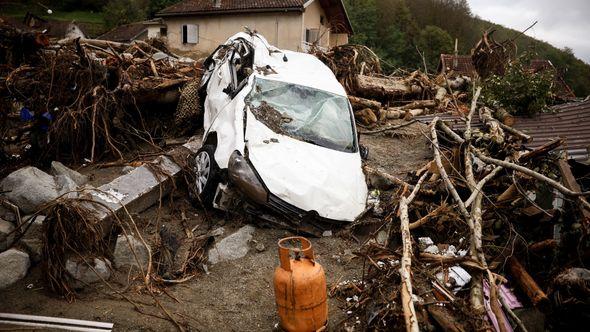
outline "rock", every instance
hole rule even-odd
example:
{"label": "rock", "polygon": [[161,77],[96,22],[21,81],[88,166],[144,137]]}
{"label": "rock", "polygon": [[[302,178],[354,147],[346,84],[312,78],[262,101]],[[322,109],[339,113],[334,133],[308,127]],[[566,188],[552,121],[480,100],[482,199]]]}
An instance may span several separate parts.
{"label": "rock", "polygon": [[10,249],[0,254],[0,289],[8,287],[15,283],[26,275],[30,265],[30,260],[28,254],[16,249]]}
{"label": "rock", "polygon": [[327,230],[323,232],[322,235],[324,237],[330,237],[334,234],[333,233],[331,230]]}
{"label": "rock", "polygon": [[6,220],[0,219],[0,251],[3,251],[7,249],[9,245],[11,245],[13,241],[14,237],[14,233],[10,233],[14,230],[14,225]]}
{"label": "rock", "polygon": [[36,264],[41,262],[42,258],[43,242],[41,239],[21,239],[20,244],[24,245],[24,248],[29,255],[30,258],[32,262]]}
{"label": "rock", "polygon": [[122,168],[121,173],[123,175],[129,174],[130,173],[136,168],[132,166],[126,166]]}
{"label": "rock", "polygon": [[85,260],[89,263],[93,263],[92,269],[85,261],[72,258],[68,258],[66,262],[66,270],[75,281],[72,285],[76,288],[80,288],[87,284],[90,284],[104,280],[108,280],[111,275],[111,262],[105,258],[97,258]]}
{"label": "rock", "polygon": [[[113,255],[116,268],[120,268],[124,266],[138,266],[138,262],[144,270],[147,266],[149,259],[149,251],[143,244],[143,243],[131,235],[127,236],[120,234],[117,239],[115,247],[114,255]],[[134,250],[130,249],[130,245]]]}
{"label": "rock", "polygon": [[256,247],[255,247],[258,252],[262,252],[266,249],[264,244],[260,242],[256,244]]}
{"label": "rock", "polygon": [[15,223],[17,222],[17,219],[15,214],[13,210],[7,208],[1,205],[0,206],[0,219],[3,219],[10,222]]}
{"label": "rock", "polygon": [[76,183],[69,176],[65,175],[59,175],[55,177],[56,187],[60,196],[66,194],[64,197],[71,198],[75,198],[79,195],[78,194],[77,192],[74,192],[77,188],[78,187]]}
{"label": "rock", "polygon": [[79,172],[73,170],[67,167],[61,163],[57,161],[53,161],[51,164],[51,169],[50,173],[56,177],[62,175],[66,176],[74,181],[77,186],[82,186],[88,182],[88,177],[79,173]]}
{"label": "rock", "polygon": [[25,216],[23,219],[24,222],[32,222],[31,226],[24,226],[23,230],[27,228],[26,232],[20,242],[22,244],[23,244],[31,259],[33,263],[37,263],[41,261],[42,256],[43,240],[43,223],[45,219],[45,216],[39,215],[33,220],[31,220],[32,216]]}
{"label": "rock", "polygon": [[209,250],[208,255],[209,263],[214,264],[225,261],[238,259],[244,257],[248,252],[249,247],[248,244],[251,239],[255,229],[252,225],[246,225],[234,233],[217,242],[213,248]]}
{"label": "rock", "polygon": [[224,234],[225,232],[225,231],[224,227],[218,227],[210,233],[211,236],[218,237]]}
{"label": "rock", "polygon": [[48,174],[35,167],[29,166],[18,170],[10,174],[0,182],[0,191],[6,192],[4,195],[9,201],[16,205],[25,213],[34,213],[41,205],[51,201],[58,197],[58,193],[54,178]]}

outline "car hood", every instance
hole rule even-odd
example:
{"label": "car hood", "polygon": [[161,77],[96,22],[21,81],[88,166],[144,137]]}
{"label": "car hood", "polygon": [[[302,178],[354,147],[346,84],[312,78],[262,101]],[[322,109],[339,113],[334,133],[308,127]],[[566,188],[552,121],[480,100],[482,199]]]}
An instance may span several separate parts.
{"label": "car hood", "polygon": [[352,221],[366,208],[367,188],[363,172],[359,153],[346,153],[318,146],[275,133],[263,124],[255,119],[252,114],[248,112],[246,136],[249,158],[270,192],[286,202],[306,211],[315,211],[322,217],[337,220]]}

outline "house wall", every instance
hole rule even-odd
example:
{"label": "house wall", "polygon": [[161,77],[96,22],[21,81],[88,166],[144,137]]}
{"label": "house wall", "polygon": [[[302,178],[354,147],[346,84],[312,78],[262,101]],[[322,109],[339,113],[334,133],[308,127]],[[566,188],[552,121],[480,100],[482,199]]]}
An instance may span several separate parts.
{"label": "house wall", "polygon": [[[168,45],[173,49],[187,52],[210,53],[219,45],[223,43],[231,36],[238,32],[243,31],[244,26],[248,26],[251,30],[256,30],[264,36],[271,44],[283,49],[296,50],[301,50],[302,32],[302,16],[300,12],[279,12],[277,13],[262,13],[231,15],[194,16],[180,17],[163,17],[164,21],[167,26]],[[196,24],[199,28],[199,39],[197,44],[182,44],[182,28],[183,24]]]}
{"label": "house wall", "polygon": [[[303,23],[302,40],[305,41],[305,33],[306,29],[319,29],[320,40],[319,41],[319,46],[327,48],[330,47],[330,26],[328,20],[324,11],[320,4],[320,1],[315,0],[305,9],[303,16]],[[324,17],[323,24],[321,22],[321,17]]]}
{"label": "house wall", "polygon": [[147,37],[150,38],[160,38],[160,29],[164,26],[158,25],[148,25],[147,28]]}
{"label": "house wall", "polygon": [[348,44],[349,37],[348,34],[344,33],[331,33],[330,36],[330,47],[338,46],[341,45]]}

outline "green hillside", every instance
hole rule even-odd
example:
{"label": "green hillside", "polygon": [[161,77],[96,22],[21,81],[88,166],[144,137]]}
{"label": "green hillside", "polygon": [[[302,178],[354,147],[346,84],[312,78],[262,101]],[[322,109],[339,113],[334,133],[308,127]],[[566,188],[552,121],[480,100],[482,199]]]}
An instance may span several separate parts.
{"label": "green hillside", "polygon": [[[423,53],[430,71],[436,70],[439,54],[451,52],[454,48],[454,40],[458,38],[458,46],[460,54],[468,54],[472,47],[480,38],[483,31],[492,28],[496,30],[494,37],[499,41],[519,37],[515,40],[519,52],[530,51],[536,53],[536,57],[550,60],[579,97],[590,95],[590,66],[575,57],[570,49],[561,50],[545,42],[523,35],[519,32],[478,18],[473,15],[466,0],[344,0],[355,33],[350,42],[364,44],[374,49],[386,63],[385,68],[392,70],[397,67],[404,67],[410,69],[423,68],[422,60],[418,52]],[[524,26],[534,22],[522,22]]]}

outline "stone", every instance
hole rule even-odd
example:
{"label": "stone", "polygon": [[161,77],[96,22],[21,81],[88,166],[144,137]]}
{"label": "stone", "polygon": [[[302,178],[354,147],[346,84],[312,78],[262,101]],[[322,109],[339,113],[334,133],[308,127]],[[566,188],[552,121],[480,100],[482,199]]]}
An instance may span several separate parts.
{"label": "stone", "polygon": [[20,243],[24,245],[25,249],[28,253],[33,263],[39,263],[42,257],[43,239],[43,223],[46,217],[42,215],[37,215],[35,219],[31,220],[32,216],[26,216],[22,219],[25,223],[32,222],[30,226],[23,226],[23,230],[27,229],[20,242]]}
{"label": "stone", "polygon": [[8,208],[1,205],[0,206],[0,218],[13,223],[16,223],[17,221],[16,215],[13,210],[9,209]]}
{"label": "stone", "polygon": [[262,252],[266,250],[265,245],[263,243],[259,242],[258,242],[255,247],[258,252]]}
{"label": "stone", "polygon": [[31,261],[36,264],[41,262],[42,260],[43,241],[40,239],[27,239],[23,238],[19,243],[23,245],[25,250],[29,255]]}
{"label": "stone", "polygon": [[35,212],[40,206],[53,200],[58,197],[58,193],[55,181],[53,177],[35,167],[30,166],[19,169],[10,174],[0,182],[0,191],[5,192],[4,195],[9,201],[16,205],[26,214]]}
{"label": "stone", "polygon": [[59,176],[55,176],[56,187],[60,196],[63,195],[68,198],[75,198],[79,195],[78,194],[77,192],[73,192],[77,189],[78,186],[69,176],[65,175],[57,175]]}
{"label": "stone", "polygon": [[[111,263],[107,258],[98,258],[83,260],[71,258],[68,258],[66,262],[66,270],[74,280],[73,286],[76,288],[80,288],[87,284],[90,284],[110,279],[111,271],[112,270]],[[92,262],[92,268],[87,264]]]}
{"label": "stone", "polygon": [[225,232],[225,230],[223,226],[215,229],[210,233],[211,236],[218,237],[224,234]]}
{"label": "stone", "polygon": [[24,278],[27,273],[30,266],[30,262],[29,255],[17,249],[10,249],[1,253],[0,254],[0,289],[6,288],[12,285],[21,279]]}
{"label": "stone", "polygon": [[138,262],[144,270],[147,266],[149,259],[149,253],[148,248],[145,247],[142,242],[131,235],[126,236],[122,234],[120,234],[117,239],[113,256],[116,269],[126,266],[138,266]]}
{"label": "stone", "polygon": [[208,255],[208,259],[211,264],[214,264],[225,261],[238,259],[243,257],[248,253],[249,247],[249,243],[252,239],[252,235],[256,228],[250,225],[246,225],[234,233],[217,242],[214,247],[209,250]]}
{"label": "stone", "polygon": [[331,230],[327,230],[323,232],[322,235],[324,237],[330,237],[334,234],[333,233]]}
{"label": "stone", "polygon": [[6,220],[0,219],[0,251],[3,251],[7,249],[9,245],[11,245],[14,239],[14,233],[10,233],[14,230],[14,225]]}
{"label": "stone", "polygon": [[78,172],[67,167],[60,162],[54,160],[51,164],[51,169],[50,173],[56,177],[61,175],[66,176],[75,182],[76,186],[82,186],[88,182],[88,177]]}

